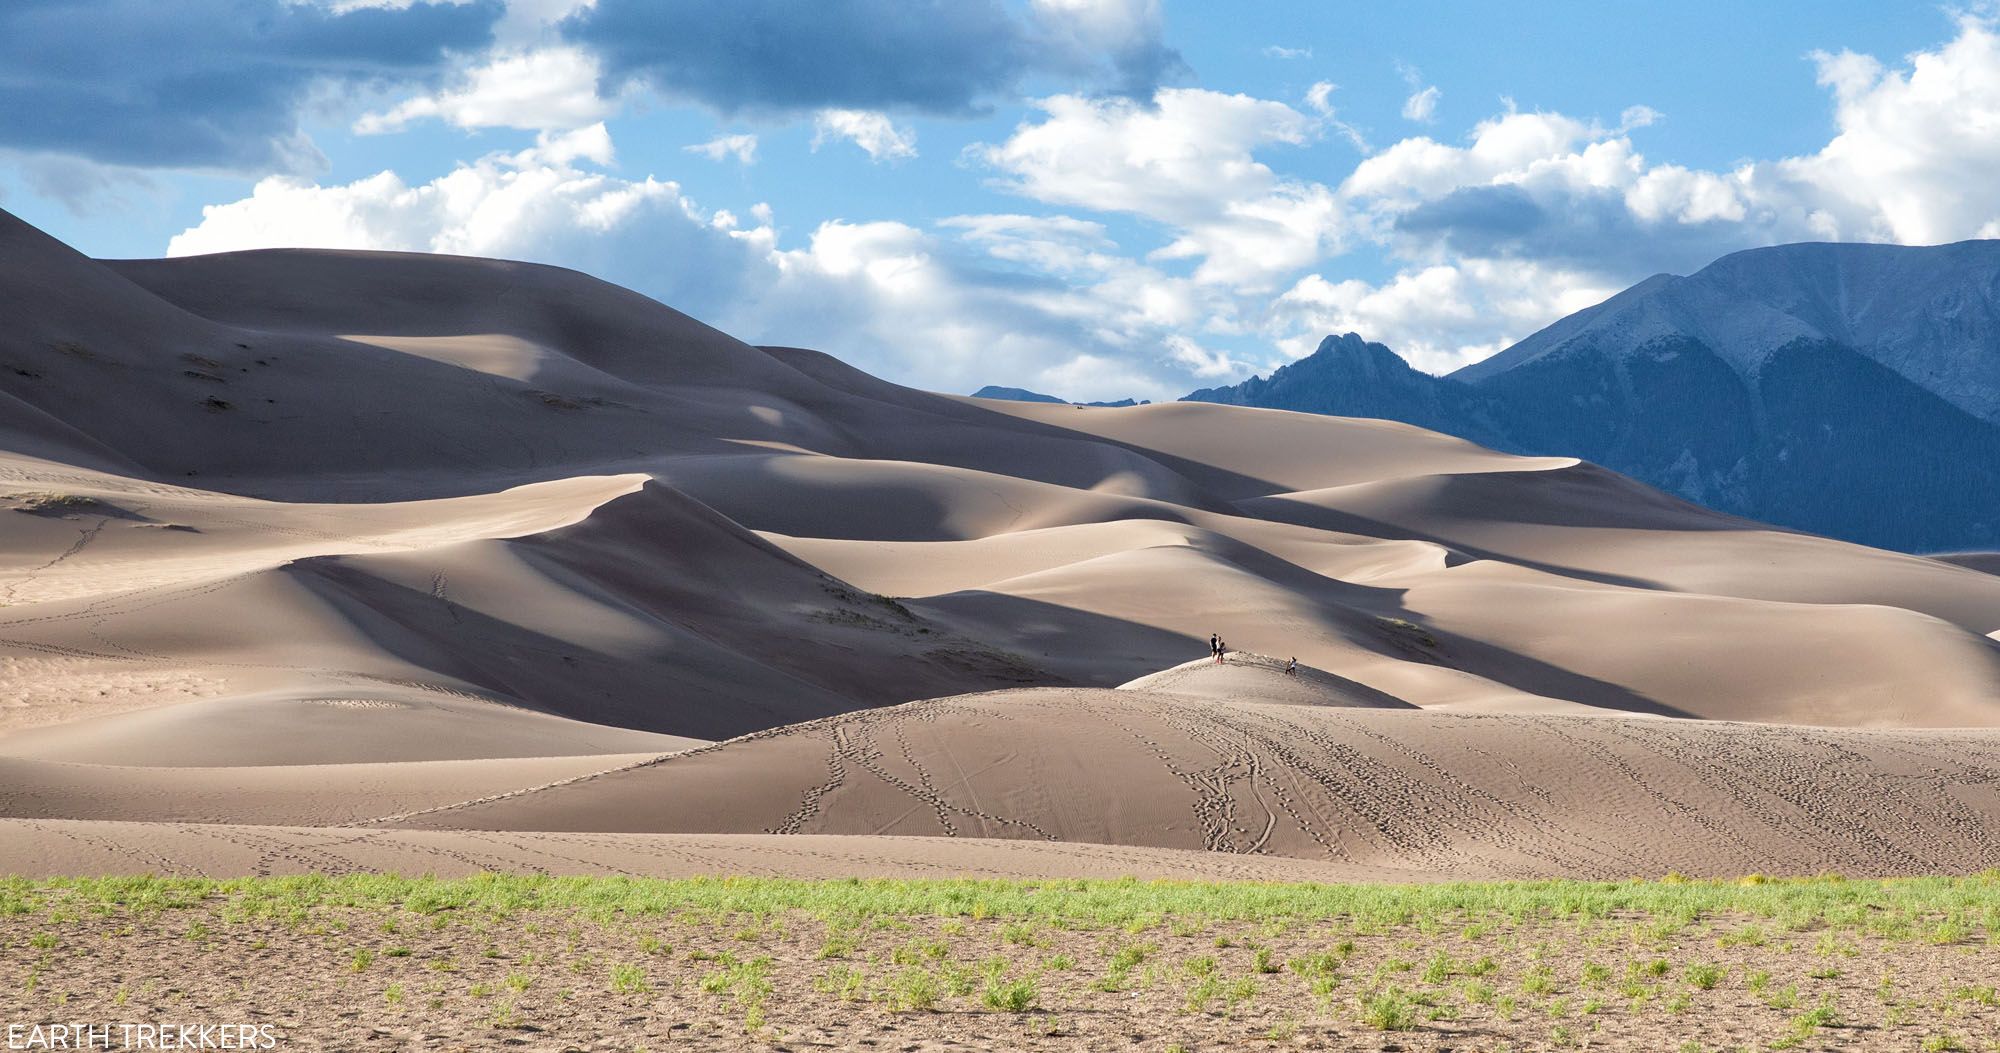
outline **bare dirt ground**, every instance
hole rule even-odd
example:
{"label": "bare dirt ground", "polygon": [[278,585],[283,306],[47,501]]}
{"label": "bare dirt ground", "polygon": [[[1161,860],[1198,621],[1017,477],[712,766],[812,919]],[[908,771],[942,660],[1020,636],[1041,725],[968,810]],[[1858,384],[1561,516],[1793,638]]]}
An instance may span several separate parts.
{"label": "bare dirt ground", "polygon": [[916,918],[844,923],[793,912],[764,918],[690,915],[604,923],[570,914],[526,912],[507,917],[353,910],[288,920],[243,919],[223,905],[150,914],[0,920],[0,1022],[21,1024],[141,1020],[272,1024],[280,1049],[765,1050],[1529,1050],[2000,1049],[1999,972],[1989,936],[1940,928],[1881,933],[1828,929],[1787,931],[1764,919],[1712,917],[1681,928],[1650,919],[1389,926],[1334,922],[1216,922],[1072,929],[1034,921]]}

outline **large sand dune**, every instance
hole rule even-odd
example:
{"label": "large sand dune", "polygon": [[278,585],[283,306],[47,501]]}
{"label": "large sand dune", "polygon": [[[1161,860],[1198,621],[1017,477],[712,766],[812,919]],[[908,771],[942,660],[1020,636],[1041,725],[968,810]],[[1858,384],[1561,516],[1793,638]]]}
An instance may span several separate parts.
{"label": "large sand dune", "polygon": [[[638,294],[552,267],[442,256],[290,250],[156,261],[92,261],[0,212],[0,638],[0,819],[342,826],[420,811],[413,824],[558,831],[915,833],[1277,853],[1390,872],[1909,869],[1989,866],[1985,733],[2000,722],[2000,580],[1980,557],[1923,560],[1770,528],[1695,508],[1574,459],[1512,457],[1400,424],[1193,404],[1094,409],[960,399],[894,386],[811,350],[751,347]],[[819,791],[847,736],[894,734],[875,762],[948,805],[854,780]],[[1301,678],[1196,666],[1211,632],[1239,650],[1299,659]],[[1760,790],[1695,762],[1719,754],[1762,765]],[[633,767],[632,763],[750,734],[723,747]]]}
{"label": "large sand dune", "polygon": [[1538,875],[1732,874],[1759,870],[1914,873],[1976,871],[2000,863],[2000,732],[1861,731],[1678,720],[1553,716],[1428,714],[1341,706],[1212,699],[1127,688],[1017,690],[919,702],[822,720],[628,768],[391,820],[417,828],[682,833],[754,831],[856,835],[927,835],[1145,845],[1326,860],[1346,867],[1483,876]]}

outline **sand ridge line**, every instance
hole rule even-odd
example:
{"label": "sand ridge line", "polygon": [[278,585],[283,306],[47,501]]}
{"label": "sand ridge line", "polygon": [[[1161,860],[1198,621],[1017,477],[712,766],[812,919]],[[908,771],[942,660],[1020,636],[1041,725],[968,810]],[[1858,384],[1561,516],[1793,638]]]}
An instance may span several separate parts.
{"label": "sand ridge line", "polygon": [[551,790],[605,776],[649,767],[675,758],[708,751],[711,745],[688,750],[663,753],[653,757],[571,777],[505,791],[467,800],[363,820],[351,825],[372,826],[397,823],[418,817],[502,801],[534,793]]}
{"label": "sand ridge line", "polygon": [[842,722],[886,710],[925,706],[945,699],[922,699],[906,703],[838,715],[805,722],[752,732],[683,750],[669,751],[636,761],[601,770],[458,802],[373,818],[357,825],[372,825],[397,823],[424,816],[474,807],[586,782],[604,777],[656,766],[674,760],[709,754],[728,746],[797,734],[808,727],[835,726]]}

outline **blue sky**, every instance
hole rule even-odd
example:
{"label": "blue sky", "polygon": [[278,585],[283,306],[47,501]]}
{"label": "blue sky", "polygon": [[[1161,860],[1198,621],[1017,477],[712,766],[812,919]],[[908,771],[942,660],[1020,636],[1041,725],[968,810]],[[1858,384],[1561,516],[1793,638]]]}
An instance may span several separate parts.
{"label": "blue sky", "polygon": [[1653,272],[1688,272],[1731,250],[1795,240],[1947,241],[2000,234],[2000,46],[1990,9],[1891,2],[1615,4],[1325,3],[1180,4],[1150,0],[823,0],[817,3],[732,0],[185,0],[13,0],[0,14],[0,205],[95,256],[154,256],[284,245],[460,252],[560,263],[635,288],[753,342],[816,346],[899,382],[957,392],[1001,382],[1078,398],[1169,397],[1262,371],[1309,351],[1326,332],[1359,331],[1436,373],[1476,360]]}

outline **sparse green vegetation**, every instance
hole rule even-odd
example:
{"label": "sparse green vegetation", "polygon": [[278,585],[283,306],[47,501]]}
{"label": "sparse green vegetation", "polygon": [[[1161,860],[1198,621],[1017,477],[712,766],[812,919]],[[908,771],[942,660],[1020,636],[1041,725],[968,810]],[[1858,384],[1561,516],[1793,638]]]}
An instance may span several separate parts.
{"label": "sparse green vegetation", "polygon": [[1723,974],[1720,967],[1710,964],[1688,965],[1683,974],[1689,985],[1702,990],[1711,990],[1719,985]]}
{"label": "sparse green vegetation", "polygon": [[635,964],[615,964],[610,971],[610,985],[612,992],[620,994],[636,994],[646,992],[649,988],[644,969]]}
{"label": "sparse green vegetation", "polygon": [[1362,1019],[1369,1027],[1382,1031],[1399,1031],[1410,1030],[1416,1026],[1416,1005],[1405,992],[1398,988],[1392,987],[1383,991],[1368,995],[1362,1000]]}
{"label": "sparse green vegetation", "polygon": [[1012,1033],[1110,1044],[1118,1020],[1140,1014],[1193,1048],[1224,1048],[1249,1038],[1309,1046],[1333,1027],[1428,1032],[1513,1048],[1598,1047],[1609,1036],[1639,1033],[1668,1050],[1720,1015],[1749,1021],[1759,1048],[1814,1048],[1864,1030],[1906,1048],[1948,1048],[1991,1027],[2000,994],[1975,968],[2000,930],[2000,875],[1911,881],[1567,882],[1417,886],[1305,886],[1122,881],[878,881],[304,878],[211,882],[158,878],[0,882],[0,945],[16,948],[11,997],[51,1013],[128,998],[135,1007],[162,1004],[127,973],[110,976],[88,997],[73,970],[98,958],[100,943],[141,935],[172,949],[183,973],[238,960],[220,949],[264,945],[324,971],[328,991],[346,991],[389,1028],[456,1013],[469,1028],[560,1030],[572,1003],[628,1001],[632,1015],[671,1003],[693,1032],[632,1043],[656,1048],[738,1032],[796,1035],[802,1013],[818,1028],[900,1025],[908,1038],[970,1013],[1021,1014]]}
{"label": "sparse green vegetation", "polygon": [[983,1002],[989,1008],[1010,1012],[1025,1012],[1035,1006],[1039,998],[1038,986],[1031,976],[1008,981],[1002,974],[989,975],[983,995]]}

